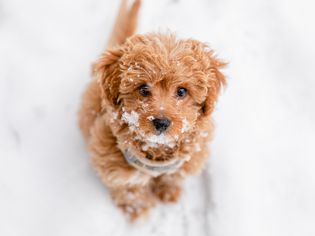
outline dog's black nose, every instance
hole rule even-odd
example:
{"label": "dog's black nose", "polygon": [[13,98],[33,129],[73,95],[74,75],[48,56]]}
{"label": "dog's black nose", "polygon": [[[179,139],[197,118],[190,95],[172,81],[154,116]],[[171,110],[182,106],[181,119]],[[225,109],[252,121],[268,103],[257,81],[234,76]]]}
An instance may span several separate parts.
{"label": "dog's black nose", "polygon": [[154,127],[155,127],[157,131],[162,132],[163,132],[170,126],[171,122],[169,119],[165,118],[155,118],[152,120]]}

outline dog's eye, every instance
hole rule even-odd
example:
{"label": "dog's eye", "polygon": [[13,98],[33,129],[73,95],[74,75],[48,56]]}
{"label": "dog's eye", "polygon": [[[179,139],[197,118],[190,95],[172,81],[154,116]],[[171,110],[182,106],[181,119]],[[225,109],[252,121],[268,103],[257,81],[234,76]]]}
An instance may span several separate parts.
{"label": "dog's eye", "polygon": [[149,90],[149,86],[146,84],[141,85],[138,89],[139,91],[139,92],[142,96],[147,97],[151,95],[151,94]]}
{"label": "dog's eye", "polygon": [[184,98],[187,94],[188,93],[187,89],[183,88],[184,87],[179,87],[177,90],[177,94],[176,92],[177,97],[182,98]]}

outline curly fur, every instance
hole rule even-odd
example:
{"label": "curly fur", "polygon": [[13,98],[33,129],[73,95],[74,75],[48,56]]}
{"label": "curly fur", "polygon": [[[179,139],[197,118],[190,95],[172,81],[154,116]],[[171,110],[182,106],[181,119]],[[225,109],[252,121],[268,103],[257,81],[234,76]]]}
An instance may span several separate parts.
{"label": "curly fur", "polygon": [[[181,192],[180,182],[185,176],[200,172],[209,154],[208,143],[212,136],[213,130],[211,115],[221,88],[226,83],[224,75],[219,71],[225,64],[216,58],[213,51],[205,44],[193,39],[179,40],[174,34],[150,33],[142,35],[132,35],[133,30],[129,31],[123,36],[125,40],[111,40],[111,48],[105,51],[96,62],[93,68],[94,79],[89,84],[83,96],[80,114],[80,127],[89,147],[92,157],[92,164],[104,183],[109,189],[115,203],[127,213],[132,220],[144,215],[159,199],[164,202],[176,202]],[[153,177],[129,165],[123,156],[124,150],[130,150],[134,155],[159,162],[174,158],[190,158],[176,172]],[[165,134],[157,135],[150,117],[167,117],[172,121],[171,125]],[[138,89],[143,84],[149,84],[151,96],[147,97],[141,96]],[[188,94],[183,100],[175,96],[178,87],[183,87],[188,90]],[[130,10],[136,18],[135,8],[139,8],[140,1],[136,1]],[[125,119],[129,116],[135,116],[135,120]]]}

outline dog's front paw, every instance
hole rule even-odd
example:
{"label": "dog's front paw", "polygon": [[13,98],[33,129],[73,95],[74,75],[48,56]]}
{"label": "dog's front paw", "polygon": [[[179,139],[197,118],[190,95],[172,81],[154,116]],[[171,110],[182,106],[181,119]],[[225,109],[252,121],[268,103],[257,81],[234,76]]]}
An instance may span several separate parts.
{"label": "dog's front paw", "polygon": [[132,222],[140,218],[142,218],[148,215],[149,211],[152,206],[150,205],[137,202],[134,202],[130,203],[122,203],[117,206],[122,209],[122,210],[131,222]]}
{"label": "dog's front paw", "polygon": [[136,186],[138,187],[129,187],[117,189],[114,191],[112,191],[112,196],[114,200],[118,207],[122,209],[123,211],[127,216],[130,221],[134,221],[141,217],[143,217],[147,215],[151,207],[152,208],[155,204],[155,199],[150,190],[147,186],[141,186],[143,187]]}

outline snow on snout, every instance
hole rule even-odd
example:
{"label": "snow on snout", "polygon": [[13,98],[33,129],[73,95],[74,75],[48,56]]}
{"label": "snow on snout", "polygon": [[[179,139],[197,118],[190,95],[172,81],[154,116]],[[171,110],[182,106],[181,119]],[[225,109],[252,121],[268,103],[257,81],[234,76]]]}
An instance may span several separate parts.
{"label": "snow on snout", "polygon": [[129,126],[131,131],[134,131],[137,126],[138,128],[139,124],[139,114],[137,112],[133,111],[130,112],[132,113],[124,112],[123,112],[122,116],[122,120],[126,122]]}
{"label": "snow on snout", "polygon": [[190,126],[188,121],[185,117],[182,121],[182,124],[181,133],[183,133],[189,130]]}
{"label": "snow on snout", "polygon": [[161,145],[165,145],[171,148],[173,148],[175,145],[174,139],[164,134],[159,134],[161,135],[150,135],[146,137],[147,144],[151,147],[155,147],[160,144]]}

